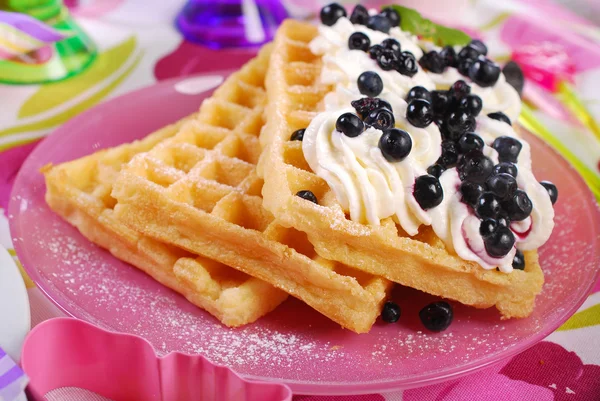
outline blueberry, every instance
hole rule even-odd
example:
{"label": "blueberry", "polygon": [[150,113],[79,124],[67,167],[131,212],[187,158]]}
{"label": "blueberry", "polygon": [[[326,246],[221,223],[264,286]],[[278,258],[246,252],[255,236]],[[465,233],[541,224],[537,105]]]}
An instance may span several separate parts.
{"label": "blueberry", "polygon": [[510,251],[514,245],[515,241],[514,235],[508,227],[501,226],[499,225],[495,232],[489,236],[484,238],[484,245],[487,252],[491,257],[497,258],[501,258],[507,255]]}
{"label": "blueberry", "polygon": [[474,61],[470,67],[468,76],[477,84],[482,87],[491,87],[498,81],[501,71],[500,67],[495,63],[488,59],[479,59]]}
{"label": "blueberry", "polygon": [[476,39],[473,39],[469,44],[469,46],[473,48],[481,55],[486,56],[488,52],[487,46],[480,40]]}
{"label": "blueberry", "polygon": [[497,220],[499,225],[506,227],[510,227],[510,220],[507,216],[503,215],[506,213],[503,211],[501,211],[499,216]]}
{"label": "blueberry", "polygon": [[411,52],[405,51],[401,53],[399,62],[396,67],[396,70],[403,75],[407,76],[412,77],[418,72],[418,65],[416,60],[414,56]]}
{"label": "blueberry", "polygon": [[400,25],[401,18],[397,11],[390,7],[387,7],[382,10],[381,14],[387,18],[389,20],[392,27],[396,27]]}
{"label": "blueberry", "polygon": [[508,200],[503,202],[502,206],[511,221],[521,221],[527,218],[531,213],[533,206],[531,201],[526,193],[522,189],[517,189],[512,197]]}
{"label": "blueberry", "polygon": [[416,179],[413,193],[416,200],[423,210],[427,210],[439,205],[442,201],[444,196],[442,187],[439,181],[436,177],[429,175],[423,175]]}
{"label": "blueberry", "polygon": [[518,174],[518,168],[516,164],[509,162],[502,162],[494,166],[493,173],[494,174],[501,174],[503,173],[508,174],[516,178]]}
{"label": "blueberry", "polygon": [[501,173],[496,175],[492,175],[487,179],[486,183],[488,190],[492,192],[497,198],[501,200],[505,200],[511,198],[514,194],[518,187],[516,180],[513,176],[505,173]]}
{"label": "blueberry", "polygon": [[480,184],[484,184],[492,172],[494,163],[480,151],[472,150],[464,155],[461,159],[458,168],[461,179]]}
{"label": "blueberry", "polygon": [[368,51],[370,46],[370,40],[368,36],[361,32],[355,32],[348,38],[348,46],[350,50],[355,50]]}
{"label": "blueberry", "polygon": [[318,204],[318,201],[314,193],[308,190],[302,190],[298,192],[297,191],[296,196],[300,196],[299,197],[312,202],[316,204]]}
{"label": "blueberry", "polygon": [[381,108],[373,111],[364,119],[364,123],[368,125],[372,126],[377,129],[384,131],[393,128],[395,124],[395,120],[393,115],[391,111],[385,108]]}
{"label": "blueberry", "polygon": [[502,136],[497,138],[496,138],[492,144],[492,146],[498,153],[498,158],[500,162],[509,162],[516,163],[520,152],[522,148],[522,144],[516,139],[512,137],[506,136]]}
{"label": "blueberry", "polygon": [[473,132],[467,132],[461,136],[458,142],[459,149],[462,154],[467,153],[471,151],[471,150],[475,150],[482,151],[484,146],[484,142],[482,138],[478,135]]}
{"label": "blueberry", "polygon": [[440,332],[447,329],[450,325],[453,319],[453,309],[449,303],[441,301],[426,305],[419,313],[420,320],[427,329],[434,332]]}
{"label": "blueberry", "polygon": [[419,63],[423,69],[427,70],[433,73],[442,73],[445,69],[446,66],[443,57],[441,57],[439,53],[435,51],[431,51],[424,54],[419,61]]}
{"label": "blueberry", "polygon": [[456,67],[460,74],[464,76],[469,76],[469,72],[470,68],[474,61],[473,59],[466,59],[460,60],[460,58],[457,66],[458,67]]}
{"label": "blueberry", "polygon": [[435,115],[440,116],[445,115],[449,105],[449,95],[447,91],[441,91],[435,90],[430,92],[432,106]]}
{"label": "blueberry", "polygon": [[401,44],[396,40],[392,38],[388,38],[381,42],[381,46],[385,49],[391,50],[395,52],[399,57],[401,53]]}
{"label": "blueberry", "polygon": [[482,109],[482,101],[480,97],[476,95],[468,95],[460,100],[459,107],[467,112],[474,117],[478,116]]}
{"label": "blueberry", "polygon": [[450,139],[454,140],[458,140],[461,136],[467,132],[472,132],[475,128],[475,118],[464,111],[460,110],[457,111],[451,112],[446,121],[446,123]]}
{"label": "blueberry", "polygon": [[393,111],[391,105],[387,102],[379,98],[374,98],[366,97],[351,102],[352,107],[354,107],[358,114],[363,118],[367,117],[372,111],[383,108]]}
{"label": "blueberry", "polygon": [[320,13],[320,17],[321,21],[324,25],[331,26],[335,24],[340,18],[347,16],[346,11],[340,4],[336,3],[332,3],[325,6],[321,9]]}
{"label": "blueberry", "polygon": [[477,201],[481,195],[484,191],[484,187],[482,185],[467,181],[463,181],[460,186],[460,190],[462,195],[462,201],[470,205],[475,205]]}
{"label": "blueberry", "polygon": [[458,57],[459,61],[466,60],[476,60],[481,54],[477,48],[473,46],[468,45],[464,47],[463,47],[458,54]]}
{"label": "blueberry", "polygon": [[481,222],[479,230],[480,233],[484,238],[489,236],[495,232],[499,226],[498,221],[492,218],[486,218],[481,221]]}
{"label": "blueberry", "polygon": [[510,118],[503,113],[501,112],[492,112],[494,113],[489,113],[487,116],[492,119],[505,122],[507,124],[512,126],[512,124]]}
{"label": "blueberry", "polygon": [[427,173],[437,178],[439,178],[445,170],[445,169],[442,165],[438,164],[434,164],[427,168]]}
{"label": "blueberry", "polygon": [[382,92],[383,88],[383,82],[380,76],[376,72],[370,71],[366,71],[361,74],[358,78],[357,83],[360,93],[369,97],[376,97]]}
{"label": "blueberry", "polygon": [[409,123],[416,127],[420,128],[424,128],[428,126],[432,123],[433,119],[433,111],[431,105],[427,100],[419,99],[414,99],[409,102],[406,112],[406,117]]}
{"label": "blueberry", "polygon": [[354,24],[366,25],[368,21],[369,17],[369,14],[367,9],[363,6],[359,4],[357,4],[354,9],[350,17],[350,21]]}
{"label": "blueberry", "polygon": [[541,181],[540,183],[547,191],[550,197],[552,204],[555,204],[557,200],[558,196],[558,191],[556,186],[552,183],[548,181]]}
{"label": "blueberry", "polygon": [[394,323],[398,321],[401,315],[401,311],[399,306],[396,303],[388,301],[384,305],[383,309],[381,313],[381,317],[384,322],[390,323]]}
{"label": "blueberry", "polygon": [[305,132],[305,129],[299,129],[295,131],[294,131],[291,136],[290,139],[292,141],[301,141],[303,140],[303,136]]}
{"label": "blueberry", "polygon": [[460,100],[470,94],[471,90],[471,87],[463,80],[458,80],[450,87],[449,92],[450,95],[458,100]]}
{"label": "blueberry", "polygon": [[377,58],[377,64],[385,71],[393,70],[398,66],[399,62],[399,57],[394,50],[384,48],[381,52]]}
{"label": "blueberry", "polygon": [[340,132],[349,137],[356,137],[361,134],[364,130],[364,124],[362,120],[356,115],[352,113],[344,113],[337,119],[336,124],[336,130]]}
{"label": "blueberry", "polygon": [[483,192],[474,205],[474,209],[477,216],[481,218],[497,218],[500,211],[501,207],[500,203],[495,195],[491,192]]}
{"label": "blueberry", "polygon": [[375,59],[375,60],[380,56],[384,49],[383,46],[379,45],[374,45],[369,48],[368,52],[371,59]]}
{"label": "blueberry", "polygon": [[526,269],[525,268],[525,259],[523,253],[519,250],[517,250],[513,260],[512,265],[513,269],[522,270]]}
{"label": "blueberry", "polygon": [[401,161],[408,156],[412,148],[412,140],[410,136],[406,131],[397,128],[393,128],[384,132],[379,141],[378,145],[385,159],[390,162],[397,162]]}
{"label": "blueberry", "polygon": [[443,141],[442,146],[442,152],[440,158],[435,162],[441,165],[447,169],[455,166],[458,160],[459,154],[459,149],[456,143],[451,141]]}
{"label": "blueberry", "polygon": [[425,88],[421,86],[414,86],[408,93],[406,99],[407,103],[414,99],[423,99],[431,103],[432,99],[432,97],[429,91]]}
{"label": "blueberry", "polygon": [[503,67],[502,71],[505,77],[507,82],[521,95],[523,90],[524,84],[524,76],[522,71],[519,65],[515,61],[510,61]]}
{"label": "blueberry", "polygon": [[456,53],[453,47],[448,45],[449,46],[445,46],[440,52],[440,55],[444,60],[445,65],[448,66],[453,67],[457,67],[458,63],[458,58]]}
{"label": "blueberry", "polygon": [[367,27],[374,30],[383,32],[387,34],[391,28],[392,25],[387,17],[381,14],[377,14],[379,15],[370,16],[367,22]]}

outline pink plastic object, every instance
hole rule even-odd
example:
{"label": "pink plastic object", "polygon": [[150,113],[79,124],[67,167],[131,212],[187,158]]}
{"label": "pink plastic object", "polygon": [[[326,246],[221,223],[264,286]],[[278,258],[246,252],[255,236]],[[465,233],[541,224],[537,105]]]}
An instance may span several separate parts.
{"label": "pink plastic object", "polygon": [[556,227],[548,243],[540,249],[540,258],[545,274],[545,284],[531,316],[526,319],[501,320],[495,309],[481,310],[454,303],[454,322],[444,333],[432,333],[425,330],[418,317],[420,308],[440,298],[400,287],[393,297],[402,309],[402,317],[397,324],[376,323],[368,334],[358,335],[345,330],[292,297],[274,311],[253,324],[237,329],[229,329],[201,310],[139,271],[121,262],[92,244],[48,208],[44,200],[45,184],[39,169],[44,165],[74,159],[103,148],[134,140],[195,110],[207,94],[186,95],[176,91],[180,80],[170,80],[105,102],[69,121],[38,145],[23,165],[15,182],[8,211],[12,236],[20,260],[39,288],[67,313],[106,329],[139,335],[150,342],[160,355],[175,351],[202,355],[213,362],[230,367],[245,378],[283,382],[298,394],[332,395],[370,393],[427,385],[458,377],[521,352],[553,332],[577,310],[593,287],[600,274],[600,213],[595,200],[584,182],[565,160],[532,134],[525,136],[531,145],[534,171],[538,180],[552,180],[561,192],[556,206]]}
{"label": "pink plastic object", "polygon": [[575,66],[569,56],[561,45],[548,42],[530,44],[521,46],[514,50],[512,57],[521,67],[525,76],[534,81],[543,87],[553,92],[557,91],[559,83],[564,80],[571,82],[576,71]]}
{"label": "pink plastic object", "polygon": [[106,331],[80,320],[69,318],[58,318],[43,322],[32,330],[25,340],[22,356],[22,367],[31,380],[28,389],[34,400],[42,400],[49,391],[64,387],[76,387],[86,389],[113,400],[166,401],[188,400],[217,401],[239,400],[252,401],[292,401],[292,392],[286,385],[244,380],[230,369],[213,364],[203,357],[175,353],[159,358],[150,343],[137,336]]}

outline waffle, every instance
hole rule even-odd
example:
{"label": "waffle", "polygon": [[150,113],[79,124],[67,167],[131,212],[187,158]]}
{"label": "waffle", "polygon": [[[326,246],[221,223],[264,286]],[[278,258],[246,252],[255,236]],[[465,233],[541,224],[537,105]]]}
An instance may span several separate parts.
{"label": "waffle", "polygon": [[[116,218],[113,210],[116,200],[110,196],[113,184],[121,168],[136,154],[150,150],[158,143],[178,133],[188,122],[192,122],[197,118],[196,114],[164,128],[139,141],[95,153],[77,160],[54,166],[47,166],[43,169],[47,185],[46,200],[52,209],[76,227],[86,237],[95,244],[107,249],[116,257],[137,267],[161,283],[185,296],[189,301],[212,314],[224,324],[233,327],[250,323],[271,311],[287,298],[287,294],[264,282],[216,261],[149,238],[127,227]],[[242,72],[232,75],[213,96],[212,100],[229,101],[233,90],[245,101],[262,102],[265,97],[264,90],[248,82],[262,82],[268,59],[268,49],[259,58],[252,60]]]}
{"label": "waffle", "polygon": [[[304,233],[278,224],[262,206],[261,190],[263,183],[254,170],[261,151],[258,136],[264,124],[265,97],[243,96],[232,90],[229,100],[213,98],[204,102],[198,118],[185,124],[175,136],[162,142],[147,153],[135,157],[121,172],[114,186],[113,195],[118,201],[114,212],[120,221],[150,237],[202,255],[233,267],[269,283],[302,300],[315,309],[346,328],[359,333],[367,332],[378,316],[392,286],[388,280],[372,276],[318,256]],[[264,91],[263,82],[253,78],[252,84],[257,92]]]}
{"label": "waffle", "polygon": [[[266,82],[269,107],[267,114],[267,124],[260,139],[264,149],[257,172],[265,179],[263,189],[264,207],[272,213],[282,225],[305,232],[319,255],[357,268],[361,270],[419,290],[480,308],[496,306],[504,318],[527,316],[531,313],[536,295],[542,290],[543,276],[535,251],[525,253],[526,267],[524,271],[516,270],[509,274],[483,269],[476,263],[463,260],[447,251],[442,241],[435,235],[430,227],[423,227],[417,236],[411,238],[390,217],[381,221],[381,226],[364,225],[350,220],[344,212],[326,182],[311,171],[303,155],[301,142],[289,140],[291,133],[300,128],[306,128],[322,106],[323,96],[333,89],[320,83],[321,59],[311,53],[308,44],[318,34],[317,28],[305,23],[292,20],[284,22],[277,33]],[[295,195],[299,190],[311,190],[319,200],[319,206]]]}

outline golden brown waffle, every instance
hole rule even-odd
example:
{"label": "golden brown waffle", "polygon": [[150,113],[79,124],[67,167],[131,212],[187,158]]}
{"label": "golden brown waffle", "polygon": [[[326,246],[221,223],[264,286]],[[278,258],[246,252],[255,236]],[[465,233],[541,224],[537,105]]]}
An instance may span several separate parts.
{"label": "golden brown waffle", "polygon": [[[263,181],[256,176],[255,168],[261,149],[258,138],[263,122],[265,99],[254,96],[241,96],[232,90],[230,100],[213,98],[204,102],[197,119],[188,123],[172,138],[164,141],[145,154],[136,156],[121,172],[114,187],[113,195],[118,201],[115,211],[117,218],[133,228],[153,238],[205,256],[236,268],[255,277],[262,279],[298,298],[344,327],[359,333],[368,331],[378,316],[391,288],[391,282],[346,267],[318,256],[304,234],[294,229],[281,227],[262,206],[261,190]],[[261,81],[253,80],[257,92],[262,91]]]}
{"label": "golden brown waffle", "polygon": [[[516,270],[509,274],[482,269],[478,264],[466,261],[453,254],[448,253],[443,243],[429,227],[424,227],[416,237],[411,238],[390,218],[383,220],[381,226],[365,225],[349,220],[325,181],[313,173],[304,158],[300,141],[289,141],[291,133],[300,128],[306,128],[322,106],[322,99],[332,88],[320,84],[321,59],[311,53],[308,44],[318,33],[316,27],[300,22],[289,20],[282,25],[277,34],[266,83],[269,102],[267,124],[261,136],[261,143],[265,148],[260,161],[258,171],[265,181],[262,193],[264,200],[263,206],[272,213],[282,224],[307,233],[310,241],[321,256],[353,266],[365,272],[436,295],[481,308],[496,306],[504,317],[525,317],[531,313],[536,295],[541,291],[544,278],[535,252],[526,252],[526,267],[524,271]],[[311,190],[319,200],[319,206],[294,195],[301,190]]]}
{"label": "golden brown waffle", "polygon": [[[107,249],[116,257],[137,267],[165,285],[182,294],[192,303],[206,310],[228,326],[240,326],[254,321],[272,310],[287,298],[286,293],[266,283],[218,262],[149,238],[127,227],[116,218],[113,210],[116,200],[111,197],[112,186],[121,168],[136,154],[150,150],[159,142],[180,132],[186,123],[192,123],[198,117],[194,115],[158,131],[140,141],[101,151],[80,159],[55,166],[45,166],[44,171],[47,186],[46,199],[51,208],[76,227],[83,235],[96,244]],[[239,73],[233,74],[213,96],[213,101],[232,102],[232,92],[239,97],[240,101],[260,103],[264,101],[265,95],[261,84],[268,62],[268,50],[253,60]]]}

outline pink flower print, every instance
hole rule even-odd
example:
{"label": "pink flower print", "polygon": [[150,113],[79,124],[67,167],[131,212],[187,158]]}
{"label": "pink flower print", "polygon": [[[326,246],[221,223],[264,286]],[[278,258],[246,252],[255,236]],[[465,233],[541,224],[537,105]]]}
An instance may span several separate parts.
{"label": "pink flower print", "polygon": [[594,365],[584,365],[579,357],[573,352],[568,351],[558,344],[544,341],[516,356],[501,369],[500,373],[514,380],[519,380],[549,389],[553,392],[555,401],[580,401],[596,400],[600,395],[600,366]]}

